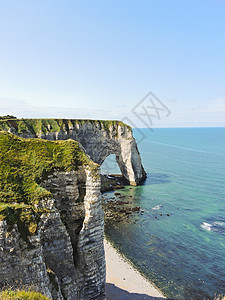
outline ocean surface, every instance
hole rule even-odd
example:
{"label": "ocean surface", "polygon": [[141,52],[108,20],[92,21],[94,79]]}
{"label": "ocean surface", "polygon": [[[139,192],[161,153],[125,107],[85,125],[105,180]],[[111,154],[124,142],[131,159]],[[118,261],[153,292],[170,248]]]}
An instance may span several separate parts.
{"label": "ocean surface", "polygon": [[[120,190],[121,194],[133,199],[132,206],[141,206],[141,213],[132,214],[130,221],[115,222],[111,220],[106,222],[105,227],[106,234],[124,255],[147,277],[159,287],[162,292],[172,299],[191,299],[196,300],[213,299],[216,294],[225,293],[225,128],[172,128],[168,129],[134,129],[134,135],[137,141],[143,164],[148,176],[145,185],[131,188],[127,186],[124,190]],[[105,161],[106,170],[113,165],[113,160]],[[105,197],[112,197],[113,192],[108,192]]]}

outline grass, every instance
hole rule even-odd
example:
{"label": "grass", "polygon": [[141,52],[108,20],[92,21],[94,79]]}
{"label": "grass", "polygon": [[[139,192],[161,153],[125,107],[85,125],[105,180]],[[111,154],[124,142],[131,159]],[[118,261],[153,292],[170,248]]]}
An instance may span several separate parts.
{"label": "grass", "polygon": [[9,290],[2,291],[0,294],[0,300],[48,300],[50,299],[46,297],[40,293],[33,291],[28,291],[20,290],[14,291],[9,289]]}
{"label": "grass", "polygon": [[131,131],[131,127],[125,124],[121,121],[107,120],[101,120],[79,119],[22,119],[17,119],[12,116],[4,116],[0,118],[0,130],[8,131],[10,128],[14,128],[18,134],[25,132],[30,132],[35,135],[40,134],[44,134],[48,132],[52,132],[67,131],[72,127],[73,128],[76,124],[81,125],[86,123],[90,123],[97,126],[101,129],[103,129],[108,133],[110,132],[110,128],[113,127],[117,128],[118,126],[126,127]]}
{"label": "grass", "polygon": [[39,139],[24,139],[3,131],[0,134],[0,209],[0,220],[6,220],[9,228],[13,228],[15,222],[23,238],[28,241],[27,235],[36,233],[37,226],[41,214],[45,211],[36,209],[35,206],[41,199],[45,199],[51,197],[51,193],[39,185],[45,179],[56,170],[63,171],[68,171],[77,170],[82,165],[88,165],[92,171],[94,177],[98,166],[90,160],[80,148],[78,143],[72,140],[60,141],[50,141]]}
{"label": "grass", "polygon": [[37,139],[23,139],[11,134],[4,132],[0,132],[0,198],[3,203],[20,203],[22,202],[28,204],[34,203],[34,201],[44,197],[48,197],[51,194],[38,184],[42,178],[50,174],[55,170],[60,170],[67,171],[76,170],[81,165],[90,163],[90,161],[79,147],[78,143],[71,140],[55,142]]}

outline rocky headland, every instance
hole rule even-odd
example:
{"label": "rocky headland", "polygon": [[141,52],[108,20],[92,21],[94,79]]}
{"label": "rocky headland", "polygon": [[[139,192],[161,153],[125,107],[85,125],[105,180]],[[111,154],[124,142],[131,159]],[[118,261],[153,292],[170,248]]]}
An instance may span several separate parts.
{"label": "rocky headland", "polygon": [[0,289],[8,285],[14,287],[26,285],[32,285],[50,299],[77,300],[106,299],[105,284],[105,277],[106,271],[103,239],[104,235],[104,215],[102,207],[101,181],[99,171],[101,164],[109,154],[115,154],[123,176],[124,183],[135,185],[140,184],[146,177],[136,143],[133,137],[131,128],[121,122],[115,121],[69,120],[9,119],[0,119],[0,259]]}

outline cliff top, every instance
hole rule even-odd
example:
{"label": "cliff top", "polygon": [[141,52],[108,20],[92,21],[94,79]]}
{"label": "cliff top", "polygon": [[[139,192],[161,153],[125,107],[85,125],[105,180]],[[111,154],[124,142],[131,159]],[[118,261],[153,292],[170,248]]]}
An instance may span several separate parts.
{"label": "cliff top", "polygon": [[6,131],[10,129],[10,128],[14,128],[19,134],[25,132],[30,132],[34,134],[41,133],[51,132],[68,131],[72,126],[72,129],[76,125],[82,125],[86,123],[90,123],[101,128],[102,128],[108,132],[111,126],[117,127],[119,126],[126,127],[130,130],[132,130],[130,126],[125,124],[121,121],[107,120],[103,120],[81,119],[18,119],[13,116],[0,116],[0,130],[4,130]]}
{"label": "cliff top", "polygon": [[39,139],[24,139],[0,130],[0,216],[0,220],[5,219],[13,224],[21,221],[29,224],[29,231],[35,233],[38,215],[38,211],[33,206],[41,199],[50,197],[51,193],[38,184],[55,170],[66,171],[76,170],[80,165],[88,165],[92,170],[96,169],[96,164],[90,160],[80,148],[78,142],[73,140],[59,141],[50,141]]}

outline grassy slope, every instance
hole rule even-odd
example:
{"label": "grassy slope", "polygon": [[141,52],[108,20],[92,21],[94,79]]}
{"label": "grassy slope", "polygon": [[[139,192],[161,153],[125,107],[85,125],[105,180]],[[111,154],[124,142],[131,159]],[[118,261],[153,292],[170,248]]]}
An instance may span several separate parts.
{"label": "grassy slope", "polygon": [[0,134],[0,220],[6,219],[7,223],[11,228],[16,222],[22,235],[26,239],[27,234],[35,233],[40,214],[44,211],[35,210],[34,204],[40,200],[51,196],[50,192],[41,187],[39,184],[41,180],[56,170],[68,171],[75,170],[82,165],[87,165],[94,170],[96,166],[84,153],[79,147],[78,143],[72,140],[60,141],[48,141],[40,139],[24,139],[3,131]]}

